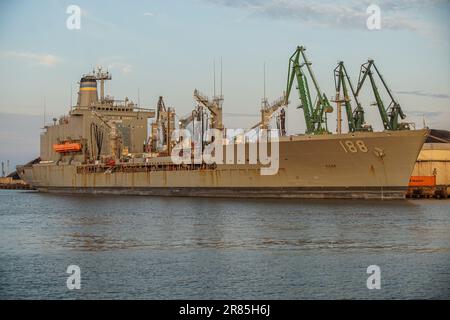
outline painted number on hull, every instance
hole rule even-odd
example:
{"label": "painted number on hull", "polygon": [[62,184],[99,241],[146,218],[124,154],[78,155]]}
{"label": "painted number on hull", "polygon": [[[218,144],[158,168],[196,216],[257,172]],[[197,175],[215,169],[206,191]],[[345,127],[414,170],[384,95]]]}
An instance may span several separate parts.
{"label": "painted number on hull", "polygon": [[355,142],[354,142],[350,140],[345,140],[347,141],[339,141],[340,144],[346,153],[354,153],[361,152],[366,153],[368,152],[368,148],[362,140],[358,140]]}

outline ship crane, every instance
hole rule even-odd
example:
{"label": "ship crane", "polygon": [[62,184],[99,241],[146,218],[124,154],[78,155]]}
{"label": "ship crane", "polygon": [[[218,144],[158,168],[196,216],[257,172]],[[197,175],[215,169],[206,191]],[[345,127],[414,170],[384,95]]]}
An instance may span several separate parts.
{"label": "ship crane", "polygon": [[194,98],[199,105],[206,108],[210,111],[211,115],[211,128],[214,129],[223,130],[224,128],[222,120],[222,106],[223,98],[222,96],[213,98],[212,102],[205,96],[195,89],[194,94]]}
{"label": "ship crane", "polygon": [[[358,98],[346,69],[343,61],[342,60],[334,70],[334,74],[336,91],[336,96],[335,101],[337,105],[338,118],[338,133],[342,133],[342,127],[341,123],[342,119],[341,114],[341,106],[344,102],[348,124],[349,132],[364,131],[373,131],[371,126],[365,123],[364,111]],[[353,111],[350,101],[348,87],[349,87],[355,103],[356,103],[356,107]]]}
{"label": "ship crane", "polygon": [[[263,100],[261,111],[261,121],[254,125],[250,130],[252,130],[256,128],[267,129],[269,128],[269,123],[274,113],[275,113],[281,108],[287,106],[285,94],[284,95],[269,105],[266,99]],[[280,117],[279,126],[279,130],[281,131],[281,135],[286,135],[285,126],[285,118],[284,109],[281,109],[280,113],[281,113]]]}
{"label": "ship crane", "polygon": [[[103,125],[105,125],[109,133],[110,150],[110,154],[111,158],[115,160],[120,158],[121,142],[121,135],[117,128],[117,124],[122,122],[119,120],[109,120],[105,119],[102,115],[92,109],[91,112]],[[99,160],[101,152],[102,146],[103,135],[102,134],[98,136],[99,131],[99,127],[92,123],[91,125],[91,129],[96,137],[97,151],[96,159]],[[91,147],[93,147],[93,143],[91,141]],[[102,137],[99,139],[98,141],[98,137]],[[92,131],[91,136],[92,138]]]}
{"label": "ship crane", "polygon": [[170,108],[166,108],[162,95],[158,98],[157,109],[156,121],[152,124],[152,128],[151,149],[158,152],[158,140],[162,141],[163,149],[162,151],[166,150],[170,155],[171,149],[171,145],[170,141],[172,132],[175,128],[174,127],[174,111]]}
{"label": "ship crane", "polygon": [[[355,94],[358,96],[364,83],[368,76],[370,80],[371,86],[376,100],[375,104],[379,111],[383,124],[385,130],[409,130],[410,128],[408,123],[399,123],[399,117],[404,120],[406,116],[403,112],[400,105],[393,95],[375,64],[373,60],[369,59],[366,63],[362,64],[359,75],[358,86]],[[372,71],[372,67],[374,68],[376,73],[381,81],[391,100],[391,101],[387,109],[386,109],[382,100],[374,78],[374,74]]]}
{"label": "ship crane", "polygon": [[[290,58],[289,63],[287,86],[285,99],[287,104],[295,79],[297,80],[297,87],[301,104],[298,108],[302,108],[303,110],[306,126],[306,134],[322,134],[329,133],[327,128],[326,113],[331,113],[333,110],[325,94],[320,89],[311,67],[311,63],[307,59],[305,53],[306,48],[302,46],[299,46]],[[312,103],[310,91],[306,74],[302,69],[305,65],[308,73],[312,81],[317,95],[316,102],[315,104]]]}
{"label": "ship crane", "polygon": [[166,127],[165,116],[167,112],[167,110],[162,96],[160,96],[158,100],[157,107],[157,114],[156,123],[158,130],[159,128],[161,129],[162,141],[166,141],[167,137]]}
{"label": "ship crane", "polygon": [[195,120],[201,121],[200,120],[201,110],[198,108],[196,108],[189,114],[179,119],[179,128],[182,129],[186,129],[189,124]]}

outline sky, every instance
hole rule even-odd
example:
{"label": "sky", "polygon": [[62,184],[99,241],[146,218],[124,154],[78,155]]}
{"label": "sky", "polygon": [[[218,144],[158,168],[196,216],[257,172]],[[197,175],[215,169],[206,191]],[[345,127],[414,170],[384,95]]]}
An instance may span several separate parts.
{"label": "sky", "polygon": [[[322,91],[331,99],[335,93],[333,71],[339,61],[344,61],[355,85],[361,64],[369,58],[374,60],[407,116],[406,121],[416,123],[416,128],[422,128],[424,123],[429,127],[450,130],[450,0],[346,0],[228,0],[116,1],[1,0],[0,5],[0,161],[11,160],[11,166],[31,159],[39,154],[39,137],[43,123],[68,112],[70,104],[76,101],[77,83],[82,75],[101,65],[112,73],[113,79],[107,86],[109,93],[117,99],[128,97],[137,102],[138,96],[142,107],[155,108],[159,96],[164,96],[166,105],[174,107],[179,117],[188,114],[194,107],[193,92],[196,88],[210,97],[214,92],[214,60],[216,67],[216,93],[220,92],[220,61],[222,61],[222,88],[224,96],[224,122],[227,127],[248,127],[258,122],[260,105],[265,91],[268,100],[276,100],[286,88],[288,60],[298,44],[304,46]],[[299,104],[297,93],[293,92],[287,119],[288,133],[303,133],[305,129],[303,114],[295,107]],[[361,97],[368,121],[378,130],[383,129],[370,91],[366,90]],[[65,24],[70,15],[66,11],[69,4],[81,7],[81,25],[79,30],[69,30]],[[373,3],[380,8],[381,30],[369,30],[365,24],[369,14],[365,11]],[[331,131],[336,129],[336,116],[331,114],[327,122]],[[264,64],[266,84],[264,91]]]}

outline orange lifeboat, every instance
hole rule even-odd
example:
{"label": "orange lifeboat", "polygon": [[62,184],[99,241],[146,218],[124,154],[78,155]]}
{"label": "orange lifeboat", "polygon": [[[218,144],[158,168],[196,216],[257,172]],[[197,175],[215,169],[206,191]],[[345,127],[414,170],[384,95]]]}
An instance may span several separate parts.
{"label": "orange lifeboat", "polygon": [[81,151],[81,145],[80,143],[76,143],[66,142],[67,143],[59,144],[54,144],[53,147],[54,151],[58,153],[77,152]]}

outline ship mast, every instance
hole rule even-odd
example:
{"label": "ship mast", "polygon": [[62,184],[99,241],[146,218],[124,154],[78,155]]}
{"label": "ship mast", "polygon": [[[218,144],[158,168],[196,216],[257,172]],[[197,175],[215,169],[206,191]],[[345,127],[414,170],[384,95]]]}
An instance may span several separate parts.
{"label": "ship mast", "polygon": [[105,95],[104,94],[104,84],[105,80],[111,80],[112,78],[110,73],[109,72],[109,71],[104,72],[101,67],[99,67],[97,68],[97,72],[95,75],[96,80],[100,81],[100,101],[103,102],[104,100]]}

